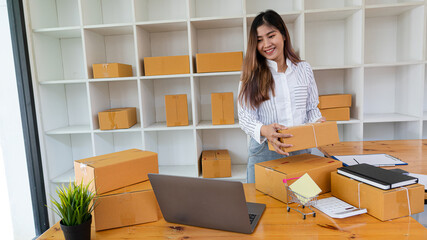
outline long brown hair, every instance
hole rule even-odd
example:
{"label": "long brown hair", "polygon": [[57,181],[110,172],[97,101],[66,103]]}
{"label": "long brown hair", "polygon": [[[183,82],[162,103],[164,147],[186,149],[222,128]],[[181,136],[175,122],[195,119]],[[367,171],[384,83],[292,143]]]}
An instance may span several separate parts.
{"label": "long brown hair", "polygon": [[265,24],[278,29],[284,38],[284,50],[283,50],[285,59],[288,59],[295,64],[301,61],[292,48],[290,36],[286,26],[279,14],[272,10],[267,10],[267,11],[259,13],[255,18],[251,26],[250,30],[246,55],[243,63],[242,76],[241,78],[242,84],[239,95],[239,100],[242,105],[244,103],[253,109],[258,108],[262,102],[270,99],[269,92],[271,91],[274,97],[275,93],[275,89],[274,80],[267,64],[266,58],[259,53],[257,49],[258,39],[257,32],[257,28]]}

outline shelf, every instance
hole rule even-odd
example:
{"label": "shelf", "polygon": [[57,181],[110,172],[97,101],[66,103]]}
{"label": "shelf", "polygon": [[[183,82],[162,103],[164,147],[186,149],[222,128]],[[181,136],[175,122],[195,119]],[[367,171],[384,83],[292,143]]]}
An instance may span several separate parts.
{"label": "shelf", "polygon": [[143,144],[143,139],[141,131],[130,131],[112,130],[107,131],[99,131],[94,134],[94,152],[97,156],[126,150],[131,149],[144,149]]}
{"label": "shelf", "polygon": [[81,37],[81,31],[80,27],[59,27],[57,28],[47,28],[37,29],[33,29],[33,32],[36,33],[44,34],[44,35],[56,38],[72,38]]}
{"label": "shelf", "polygon": [[196,129],[222,129],[235,128],[239,129],[240,127],[238,119],[235,119],[235,123],[234,124],[222,125],[214,125],[213,126],[212,121],[206,121],[208,120],[201,121],[197,124]]}
{"label": "shelf", "polygon": [[367,5],[365,8],[365,16],[369,18],[372,17],[396,16],[397,16],[407,11],[420,6],[422,6],[425,4],[422,2],[406,2],[404,3],[383,4],[377,5]]}
{"label": "shelf", "polygon": [[[205,179],[218,180],[235,181],[239,181],[245,183],[246,183],[247,171],[247,165],[233,165],[232,163],[231,168],[231,177],[219,178],[207,178]],[[203,178],[202,174],[200,174],[199,178]]]}
{"label": "shelf", "polygon": [[183,78],[188,78],[192,75],[190,74],[174,74],[172,75],[163,75],[147,76],[143,76],[139,78],[142,80],[147,80],[162,79],[166,79]]}
{"label": "shelf", "polygon": [[181,20],[179,21],[158,21],[144,22],[140,22],[136,23],[136,26],[146,31],[151,33],[160,32],[182,31],[188,30],[187,29],[187,20]]}
{"label": "shelf", "polygon": [[67,27],[80,26],[79,2],[77,0],[59,1],[31,0],[33,1],[28,1],[29,5],[31,19],[30,20],[33,29],[44,28],[60,28]]}
{"label": "shelf", "polygon": [[130,24],[113,24],[99,25],[85,26],[84,29],[87,30],[97,33],[104,36],[121,35],[125,35],[132,34],[133,32],[133,25],[129,23]]}
{"label": "shelf", "polygon": [[304,0],[304,5],[305,9],[312,11],[315,10],[338,9],[343,9],[343,10],[354,7],[358,7],[360,8],[362,4],[362,0],[352,1],[346,1],[326,0],[319,1],[317,0]]}
{"label": "shelf", "polygon": [[196,165],[159,165],[159,173],[161,174],[178,176],[193,177],[197,177],[198,175],[198,169]]}
{"label": "shelf", "polygon": [[237,75],[240,76],[242,72],[240,71],[234,71],[232,72],[220,72],[204,73],[197,73],[191,74],[195,77],[202,77],[219,76],[233,76]]}
{"label": "shelf", "polygon": [[347,124],[351,124],[362,123],[362,121],[358,119],[352,118],[351,117],[349,121],[337,121],[337,123],[338,125],[343,124],[341,125]]}
{"label": "shelf", "polygon": [[90,126],[88,125],[74,125],[76,126],[71,126],[59,128],[47,131],[46,134],[50,135],[65,134],[73,134],[90,133],[91,131]]}
{"label": "shelf", "polygon": [[306,22],[325,21],[345,20],[353,15],[361,9],[360,7],[346,7],[348,8],[333,9],[311,10],[306,10],[305,13]]}
{"label": "shelf", "polygon": [[331,70],[350,69],[357,68],[363,66],[360,64],[356,64],[354,65],[350,65],[334,66],[312,66],[312,69],[313,71],[318,70]]}
{"label": "shelf", "polygon": [[52,179],[51,182],[59,184],[72,182],[76,180],[75,179],[74,169],[72,168],[66,172]]}
{"label": "shelf", "polygon": [[180,19],[186,19],[187,15],[187,0],[138,0],[134,1],[135,15],[135,19],[137,22],[146,21],[177,21]]}
{"label": "shelf", "polygon": [[196,29],[208,29],[223,28],[242,27],[243,25],[243,17],[232,17],[224,18],[210,17],[208,18],[192,18],[191,21],[192,25],[194,25]]}
{"label": "shelf", "polygon": [[405,66],[410,65],[421,64],[425,61],[405,61],[407,62],[403,62],[387,63],[375,63],[365,64],[364,67],[367,68],[384,67],[392,67]]}
{"label": "shelf", "polygon": [[106,130],[102,130],[98,129],[94,130],[94,133],[112,133],[129,132],[139,132],[143,129],[141,129],[141,125],[140,123],[136,123],[135,125],[130,128],[126,129],[122,129]]}
{"label": "shelf", "polygon": [[370,123],[365,123],[363,129],[363,141],[387,140],[395,140],[397,139],[401,140],[410,139],[418,139],[422,138],[421,125],[419,121],[411,121],[407,122],[392,122]]}
{"label": "shelf", "polygon": [[48,80],[40,81],[39,84],[42,85],[47,85],[64,84],[78,84],[85,83],[89,80],[83,79],[77,79],[75,80]]}
{"label": "shelf", "polygon": [[103,82],[120,81],[130,81],[139,79],[136,77],[119,77],[117,78],[95,78],[89,79],[89,82]]}
{"label": "shelf", "polygon": [[181,126],[167,127],[166,122],[159,122],[152,124],[147,127],[144,128],[144,131],[165,131],[182,130],[192,130],[193,128],[192,121],[189,121],[189,125],[187,126]]}
{"label": "shelf", "polygon": [[413,116],[397,113],[384,113],[380,114],[365,114],[364,117],[364,122],[367,123],[372,123],[391,122],[400,122],[415,121],[419,121],[420,119],[419,117]]}
{"label": "shelf", "polygon": [[110,0],[99,0],[95,1],[81,1],[83,24],[86,25],[109,24],[128,23],[133,21],[133,5],[131,0],[112,1]]}

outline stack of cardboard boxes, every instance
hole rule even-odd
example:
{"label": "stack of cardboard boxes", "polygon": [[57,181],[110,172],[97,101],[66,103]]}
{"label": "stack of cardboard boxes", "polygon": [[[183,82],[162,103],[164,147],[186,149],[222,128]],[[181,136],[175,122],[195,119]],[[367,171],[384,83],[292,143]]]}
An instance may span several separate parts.
{"label": "stack of cardboard boxes", "polygon": [[323,95],[319,96],[319,104],[318,106],[323,117],[325,117],[327,121],[346,121],[350,120],[350,109],[352,102],[352,94],[332,94],[330,95]]}
{"label": "stack of cardboard boxes", "polygon": [[161,214],[154,193],[148,180],[148,173],[158,173],[158,164],[157,153],[135,149],[132,149],[123,151],[79,160],[74,162],[75,180],[79,183],[90,184],[90,189],[96,192],[96,206],[93,214],[95,227],[96,231],[156,221],[158,220]]}

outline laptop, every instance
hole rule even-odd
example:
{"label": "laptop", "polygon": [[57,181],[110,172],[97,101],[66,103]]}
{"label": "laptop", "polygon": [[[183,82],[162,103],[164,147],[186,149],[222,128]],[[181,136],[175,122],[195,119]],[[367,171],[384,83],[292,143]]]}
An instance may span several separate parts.
{"label": "laptop", "polygon": [[168,222],[229,231],[244,233],[248,234],[253,232],[265,209],[265,204],[246,202],[242,183],[240,182],[197,178],[154,174],[149,173],[148,176],[164,218]]}

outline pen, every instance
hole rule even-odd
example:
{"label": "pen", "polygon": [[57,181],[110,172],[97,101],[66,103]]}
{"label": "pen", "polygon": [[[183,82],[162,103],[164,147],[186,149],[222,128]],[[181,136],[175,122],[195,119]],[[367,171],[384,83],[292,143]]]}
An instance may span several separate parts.
{"label": "pen", "polygon": [[386,166],[395,166],[395,164],[376,164],[378,165],[374,165],[379,167]]}
{"label": "pen", "polygon": [[357,164],[361,164],[354,158],[353,159]]}

